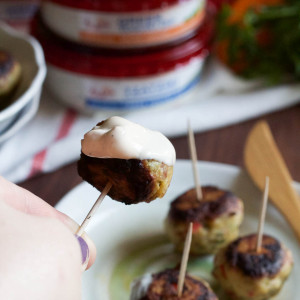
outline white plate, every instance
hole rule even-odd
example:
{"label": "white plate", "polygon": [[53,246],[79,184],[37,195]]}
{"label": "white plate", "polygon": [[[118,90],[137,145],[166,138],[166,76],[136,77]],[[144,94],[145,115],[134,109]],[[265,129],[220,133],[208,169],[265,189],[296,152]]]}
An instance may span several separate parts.
{"label": "white plate", "polygon": [[[168,210],[170,202],[177,196],[193,186],[192,170],[190,161],[177,160],[174,170],[174,175],[170,186],[164,198],[156,200],[149,204],[143,203],[137,205],[127,206],[107,198],[104,201],[88,227],[88,233],[95,242],[97,249],[97,258],[94,266],[84,274],[83,283],[83,300],[128,300],[129,286],[132,278],[138,276],[143,273],[157,271],[165,267],[176,265],[179,261],[178,255],[174,254],[172,246],[166,241],[163,228],[163,222]],[[225,189],[229,189],[242,198],[245,205],[245,218],[241,228],[241,235],[256,231],[261,199],[261,194],[253,184],[245,172],[236,167],[222,164],[206,162],[199,162],[199,170],[202,184],[213,184]],[[272,204],[269,204],[266,217],[265,232],[272,235],[282,241],[293,253],[295,265],[291,275],[278,296],[273,299],[280,300],[298,300],[300,293],[300,256],[299,245],[295,236],[285,220]],[[93,203],[97,199],[99,192],[86,183],[82,183],[71,191],[58,203],[57,208],[67,214],[80,223],[88,212]],[[210,273],[212,265],[212,257],[197,259],[190,259],[189,272],[212,281]],[[300,193],[300,184],[295,184],[298,192]]]}

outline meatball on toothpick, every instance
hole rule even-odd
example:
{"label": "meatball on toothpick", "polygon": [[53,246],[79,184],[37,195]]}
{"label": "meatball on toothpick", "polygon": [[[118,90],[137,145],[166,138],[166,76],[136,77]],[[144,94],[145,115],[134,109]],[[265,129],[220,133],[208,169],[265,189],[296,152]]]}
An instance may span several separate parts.
{"label": "meatball on toothpick", "polygon": [[213,186],[203,186],[202,191],[203,197],[201,201],[197,200],[195,188],[191,189],[181,195],[172,202],[165,222],[165,226],[168,237],[175,246],[177,251],[182,251],[184,242],[184,238],[187,231],[188,223],[193,221],[193,239],[191,247],[191,253],[195,255],[202,255],[215,253],[238,236],[239,228],[243,218],[243,203],[239,198],[229,191],[223,190]]}
{"label": "meatball on toothpick", "polygon": [[217,300],[216,296],[211,289],[208,283],[201,279],[193,277],[187,274],[186,275],[186,270],[192,237],[192,230],[193,226],[191,222],[185,239],[184,250],[181,261],[180,270],[174,269],[167,269],[158,273],[152,274],[146,274],[132,283],[132,286],[130,300],[180,300],[193,300],[197,299],[206,300]]}
{"label": "meatball on toothpick", "polygon": [[247,300],[267,300],[278,293],[291,272],[293,264],[292,254],[285,246],[276,239],[268,235],[263,235],[262,240],[261,249],[258,253],[255,249],[257,234],[252,234],[237,239],[226,247],[218,252],[215,258],[213,274],[220,284],[223,289],[234,299]]}
{"label": "meatball on toothpick", "polygon": [[223,190],[214,186],[200,186],[198,177],[196,152],[193,135],[189,125],[189,143],[192,161],[193,161],[193,170],[195,182],[195,187],[185,192],[174,200],[171,204],[168,214],[165,221],[165,229],[170,241],[174,244],[177,251],[182,251],[189,222],[193,222],[193,236],[191,248],[191,254],[198,255],[213,254],[237,237],[239,232],[239,227],[243,218],[243,201],[229,191]]}
{"label": "meatball on toothpick", "polygon": [[120,117],[115,116],[103,121],[95,126],[92,130],[85,134],[82,143],[82,150],[80,159],[78,162],[78,172],[81,177],[99,190],[102,191],[108,182],[111,182],[112,186],[108,194],[112,199],[128,204],[135,204],[141,202],[149,202],[157,198],[163,197],[169,186],[173,172],[173,166],[175,162],[175,149],[169,140],[159,132],[150,130]]}
{"label": "meatball on toothpick", "polygon": [[185,276],[183,294],[179,297],[177,293],[177,284],[179,273],[179,271],[175,269],[169,269],[153,274],[147,274],[138,279],[133,282],[130,300],[158,300],[156,299],[165,300],[193,300],[197,299],[206,300],[218,300],[217,296],[213,292],[207,282],[201,279],[187,275]]}
{"label": "meatball on toothpick", "polygon": [[263,234],[263,228],[268,196],[268,187],[269,181],[266,177],[266,182],[260,220],[258,228],[258,233],[249,235],[239,238],[231,243],[226,247],[220,250],[215,257],[213,273],[215,277],[219,282],[222,288],[230,295],[232,299],[247,300],[266,300],[278,293],[292,270],[293,261],[291,252],[281,243],[273,237]]}

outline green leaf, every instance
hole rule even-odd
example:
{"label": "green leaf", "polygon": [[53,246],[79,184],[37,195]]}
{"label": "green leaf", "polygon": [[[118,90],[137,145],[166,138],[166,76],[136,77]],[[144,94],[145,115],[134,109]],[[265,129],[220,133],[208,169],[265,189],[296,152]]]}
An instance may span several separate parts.
{"label": "green leaf", "polygon": [[275,84],[289,79],[300,80],[300,0],[289,0],[284,5],[270,6],[263,6],[260,10],[248,9],[240,23],[231,24],[227,21],[231,14],[231,9],[228,5],[224,6],[219,15],[217,21],[217,40],[228,40],[228,55],[230,64],[237,63],[242,57],[245,61],[247,67],[239,74],[247,78],[263,78],[267,84]]}

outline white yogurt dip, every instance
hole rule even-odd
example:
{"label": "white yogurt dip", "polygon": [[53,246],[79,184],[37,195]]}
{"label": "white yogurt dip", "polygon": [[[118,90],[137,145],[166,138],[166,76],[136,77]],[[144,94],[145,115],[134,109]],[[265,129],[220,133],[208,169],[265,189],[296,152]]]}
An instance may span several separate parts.
{"label": "white yogurt dip", "polygon": [[82,152],[86,155],[91,157],[102,158],[136,159],[144,160],[145,159],[153,159],[164,163],[170,166],[174,165],[176,157],[175,150],[171,142],[161,133],[157,131],[152,131],[132,122],[118,116],[114,116],[106,120],[100,125],[95,127],[90,131],[85,134],[81,142]]}

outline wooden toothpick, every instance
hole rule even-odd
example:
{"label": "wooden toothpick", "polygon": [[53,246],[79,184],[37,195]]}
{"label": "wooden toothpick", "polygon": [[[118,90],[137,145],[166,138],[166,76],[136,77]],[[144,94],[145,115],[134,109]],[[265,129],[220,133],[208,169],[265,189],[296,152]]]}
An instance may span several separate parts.
{"label": "wooden toothpick", "polygon": [[265,181],[265,185],[262,202],[261,210],[260,214],[260,218],[258,228],[256,246],[256,252],[260,252],[261,248],[263,232],[264,225],[266,212],[267,204],[268,200],[269,186],[269,177],[266,177]]}
{"label": "wooden toothpick", "polygon": [[183,253],[181,261],[179,276],[178,281],[178,285],[177,283],[178,289],[178,297],[180,298],[182,295],[184,283],[186,272],[189,255],[191,245],[192,237],[193,223],[191,222],[190,221],[188,230],[185,241]]}
{"label": "wooden toothpick", "polygon": [[111,189],[112,185],[110,182],[108,182],[98,198],[85,218],[83,222],[79,228],[78,229],[76,233],[77,236],[81,236],[92,217],[95,213],[98,208],[109,191]]}
{"label": "wooden toothpick", "polygon": [[200,182],[199,177],[197,166],[197,158],[195,142],[194,135],[193,131],[190,124],[190,122],[188,119],[188,138],[189,144],[190,156],[192,160],[193,171],[195,186],[197,198],[199,201],[203,198],[201,186]]}

